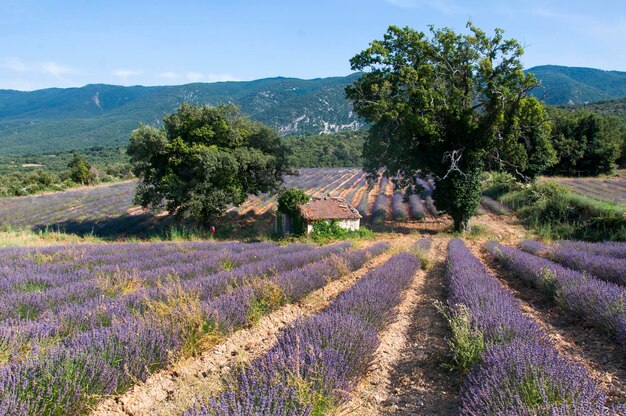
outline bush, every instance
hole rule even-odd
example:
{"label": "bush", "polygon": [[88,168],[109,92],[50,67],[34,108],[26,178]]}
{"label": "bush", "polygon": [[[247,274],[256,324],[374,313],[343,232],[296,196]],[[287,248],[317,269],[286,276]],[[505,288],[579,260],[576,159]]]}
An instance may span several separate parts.
{"label": "bush", "polygon": [[496,199],[504,194],[520,188],[520,185],[510,173],[502,172],[485,172],[481,178],[483,194]]}
{"label": "bush", "polygon": [[331,240],[354,238],[370,238],[374,236],[373,232],[365,228],[361,228],[355,231],[347,230],[339,226],[337,222],[333,220],[329,221],[322,220],[314,223],[311,236],[315,242],[325,242]]}
{"label": "bush", "polygon": [[623,211],[614,205],[573,194],[566,188],[553,182],[541,182],[505,194],[500,197],[500,201],[517,212],[518,216],[529,226],[536,228],[539,235],[544,238],[567,239],[575,239],[597,241],[609,240],[626,241],[626,218]]}
{"label": "bush", "polygon": [[292,232],[296,235],[303,235],[306,231],[306,224],[300,212],[300,205],[308,203],[310,199],[310,196],[300,189],[296,188],[290,188],[292,189],[283,190],[278,197],[278,211],[289,216],[292,222]]}

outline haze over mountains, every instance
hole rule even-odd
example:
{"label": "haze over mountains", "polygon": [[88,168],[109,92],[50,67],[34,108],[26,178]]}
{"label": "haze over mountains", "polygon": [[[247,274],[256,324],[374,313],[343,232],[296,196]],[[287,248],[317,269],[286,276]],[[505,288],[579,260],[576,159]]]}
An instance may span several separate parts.
{"label": "haze over mountains", "polygon": [[[131,131],[141,123],[159,125],[165,113],[174,111],[183,101],[212,105],[231,102],[240,105],[243,112],[278,129],[283,134],[315,134],[363,127],[363,122],[352,112],[351,103],[344,98],[344,88],[360,75],[354,74],[348,76],[308,80],[289,78],[272,78],[243,82],[197,83],[177,86],[125,87],[101,84],[93,84],[78,88],[55,88],[26,92],[0,89],[0,155],[51,152],[96,146],[125,145]],[[626,72],[556,66],[538,66],[530,69],[545,86],[545,102],[552,105],[567,104],[581,104],[626,97]],[[544,91],[537,91],[538,96]]]}

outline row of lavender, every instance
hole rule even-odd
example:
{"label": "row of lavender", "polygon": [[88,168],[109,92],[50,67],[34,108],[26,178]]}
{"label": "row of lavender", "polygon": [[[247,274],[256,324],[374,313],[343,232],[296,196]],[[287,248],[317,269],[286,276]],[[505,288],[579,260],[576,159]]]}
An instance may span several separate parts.
{"label": "row of lavender", "polygon": [[[72,331],[60,338],[53,330],[52,342],[46,343],[44,337],[26,353],[12,356],[8,364],[0,369],[0,414],[81,414],[86,412],[97,396],[123,391],[135,381],[145,379],[150,372],[167,364],[170,359],[184,352],[193,353],[205,335],[215,337],[245,325],[284,303],[296,300],[341,274],[359,267],[371,256],[387,248],[382,244],[367,250],[345,252],[346,245],[339,245],[313,250],[300,244],[283,255],[277,255],[278,247],[265,246],[266,255],[273,252],[271,259],[261,260],[264,256],[261,252],[247,257],[247,262],[239,263],[232,256],[220,263],[229,269],[210,275],[203,274],[137,290],[119,299],[106,299],[104,307],[92,309],[89,301],[44,313],[50,320],[18,322],[17,324],[48,322],[64,322],[73,306],[80,312],[72,314]],[[9,330],[4,332],[14,342],[15,322],[7,322]],[[94,321],[88,310],[93,310],[97,316]],[[13,255],[19,262],[20,254]]]}
{"label": "row of lavender", "polygon": [[[561,307],[580,319],[604,331],[619,342],[626,352],[626,286],[612,282],[614,267],[624,267],[625,260],[610,256],[598,256],[581,254],[577,247],[585,247],[606,253],[620,254],[626,245],[618,243],[584,243],[564,242],[555,250],[561,254],[554,257],[565,265],[559,264],[530,252],[545,253],[550,251],[545,245],[534,241],[525,241],[520,245],[525,251],[491,242],[485,247],[498,261],[502,263],[518,277],[541,290]],[[563,265],[571,266],[580,270],[574,270]],[[602,276],[605,280],[600,279],[595,276]],[[604,268],[601,262],[606,262]]]}
{"label": "row of lavender", "polygon": [[353,286],[341,295],[324,311],[314,316],[300,320],[281,332],[277,344],[264,356],[254,361],[224,381],[224,390],[216,396],[202,399],[186,412],[185,416],[210,415],[322,415],[347,399],[350,392],[367,369],[379,344],[378,333],[393,320],[396,305],[400,302],[403,290],[408,286],[421,262],[414,256],[400,253],[381,266],[369,272]]}
{"label": "row of lavender", "polygon": [[110,326],[115,322],[124,322],[148,310],[151,302],[166,299],[172,281],[178,283],[183,290],[201,292],[204,297],[218,294],[229,286],[256,275],[302,265],[335,250],[346,248],[341,246],[314,251],[308,245],[294,245],[284,248],[266,243],[248,245],[236,243],[217,244],[209,243],[185,244],[122,244],[81,247],[73,249],[48,248],[43,250],[7,249],[2,251],[3,264],[2,283],[4,290],[0,296],[0,362],[20,359],[48,344],[93,329]]}
{"label": "row of lavender", "polygon": [[466,364],[469,371],[461,390],[461,415],[573,415],[588,416],[625,414],[626,407],[618,405],[608,407],[606,395],[580,364],[573,362],[557,352],[546,333],[533,321],[526,317],[512,294],[504,289],[493,275],[489,274],[482,264],[465,246],[460,239],[452,239],[449,246],[446,274],[446,282],[449,294],[450,311],[448,315],[453,331],[453,350],[458,361]]}
{"label": "row of lavender", "polygon": [[541,255],[570,268],[589,273],[595,277],[605,281],[614,283],[626,286],[626,243],[620,242],[613,242],[593,243],[573,241],[560,241],[556,244],[552,246],[546,245],[536,241],[523,241],[521,248],[531,253]]}

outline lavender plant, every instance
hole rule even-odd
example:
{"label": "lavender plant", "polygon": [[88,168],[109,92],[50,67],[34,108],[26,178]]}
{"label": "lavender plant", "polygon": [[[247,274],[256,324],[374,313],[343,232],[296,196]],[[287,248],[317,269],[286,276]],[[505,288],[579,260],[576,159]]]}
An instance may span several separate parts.
{"label": "lavender plant", "polygon": [[[366,252],[346,255],[344,264],[340,259],[350,244],[345,243],[313,249],[308,244],[282,248],[270,243],[251,244],[231,243],[187,243],[183,244],[141,244],[85,246],[74,252],[57,248],[0,250],[0,256],[7,264],[0,273],[13,277],[12,284],[19,281],[18,271],[31,266],[34,271],[23,276],[29,283],[16,299],[13,294],[2,294],[5,301],[28,301],[26,309],[22,304],[12,303],[23,310],[25,316],[5,319],[0,326],[0,359],[8,363],[0,368],[0,409],[10,415],[61,415],[86,413],[98,397],[123,391],[137,380],[143,380],[153,371],[164,366],[183,351],[194,351],[194,343],[211,328],[209,315],[203,315],[203,305],[225,292],[242,295],[227,305],[234,309],[246,303],[246,294],[261,295],[263,286],[254,283],[267,281],[270,287],[278,285],[280,275],[300,267],[305,272],[307,264],[314,264],[332,255],[338,256],[328,277],[332,278],[349,265],[357,267],[371,255],[385,249],[384,244],[374,246]],[[125,294],[117,289],[129,283],[115,281],[115,297],[106,297],[106,291],[112,286],[102,287],[93,270],[109,270],[108,261],[114,261],[136,271],[141,278],[137,287]],[[296,290],[289,301],[316,287],[308,281],[302,281],[304,289]],[[199,250],[217,262],[218,270],[203,263]],[[184,279],[164,279],[162,274],[175,272],[180,267]],[[36,272],[47,271],[55,274],[36,279]],[[150,286],[149,279],[162,279],[160,284]],[[317,279],[318,286],[328,281]],[[37,291],[29,291],[36,282]],[[185,268],[190,264],[197,264],[190,269]]]}
{"label": "lavender plant", "polygon": [[409,197],[409,201],[410,213],[411,217],[416,220],[420,220],[424,218],[425,214],[425,209],[423,204],[420,198],[417,194],[411,194]]}
{"label": "lavender plant", "polygon": [[224,391],[215,397],[201,400],[185,412],[185,416],[208,415],[229,415],[242,414],[240,409],[245,409],[245,414],[284,414],[299,415],[322,414],[348,397],[347,393],[356,383],[366,370],[378,345],[377,332],[393,319],[395,306],[400,301],[402,292],[411,280],[420,263],[413,255],[399,254],[383,265],[371,271],[335,300],[328,309],[312,317],[303,319],[282,331],[276,345],[265,355],[237,372],[235,376],[225,381]]}
{"label": "lavender plant", "polygon": [[509,215],[513,212],[509,208],[500,202],[488,196],[484,195],[481,198],[481,205],[485,207],[491,211],[499,215]]}
{"label": "lavender plant", "polygon": [[615,338],[626,348],[626,341],[624,328],[626,328],[626,288],[616,284],[599,280],[545,259],[511,247],[507,247],[491,241],[486,247],[487,251],[493,255],[495,259],[503,264],[517,276],[541,290],[556,301],[558,305],[580,319],[585,321],[603,330]]}
{"label": "lavender plant", "polygon": [[407,209],[404,200],[404,195],[400,192],[395,192],[392,199],[392,213],[394,221],[405,221],[408,217]]}
{"label": "lavender plant", "polygon": [[473,347],[485,345],[481,348],[474,348],[474,357],[466,357],[469,371],[461,390],[461,415],[484,415],[488,414],[509,415],[617,415],[626,410],[623,406],[607,406],[605,394],[579,363],[574,363],[558,353],[551,344],[547,336],[536,323],[524,316],[518,303],[467,249],[461,240],[455,239],[450,241],[445,278],[449,293],[450,315],[452,324],[458,316],[465,317],[470,330],[456,331],[454,335],[466,337],[452,340],[453,349],[466,348],[469,341]]}
{"label": "lavender plant", "polygon": [[615,257],[615,258],[626,259],[626,242],[608,242],[594,243],[579,241],[573,241],[561,240],[556,243],[561,247],[585,251],[591,254]]}

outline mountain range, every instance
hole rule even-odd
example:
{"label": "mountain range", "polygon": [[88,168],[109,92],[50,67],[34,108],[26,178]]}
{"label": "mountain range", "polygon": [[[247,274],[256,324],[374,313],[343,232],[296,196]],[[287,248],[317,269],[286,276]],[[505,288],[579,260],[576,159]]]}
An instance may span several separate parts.
{"label": "mountain range", "polygon": [[[102,84],[93,84],[78,88],[53,88],[27,92],[0,89],[0,155],[35,153],[52,153],[64,150],[87,148],[95,146],[125,145],[131,131],[141,123],[160,125],[164,114],[172,112],[184,101],[212,105],[231,102],[239,105],[244,113],[276,128],[284,135],[297,134],[318,134],[362,127],[364,123],[353,113],[351,104],[344,96],[344,87],[352,83],[360,74],[353,74],[348,76],[306,80],[280,77],[241,82],[197,83],[175,86],[136,86],[126,87]],[[545,102],[552,105],[565,104],[580,104],[626,97],[626,72],[547,65],[529,69],[541,82],[544,88],[533,92],[544,97]]]}

